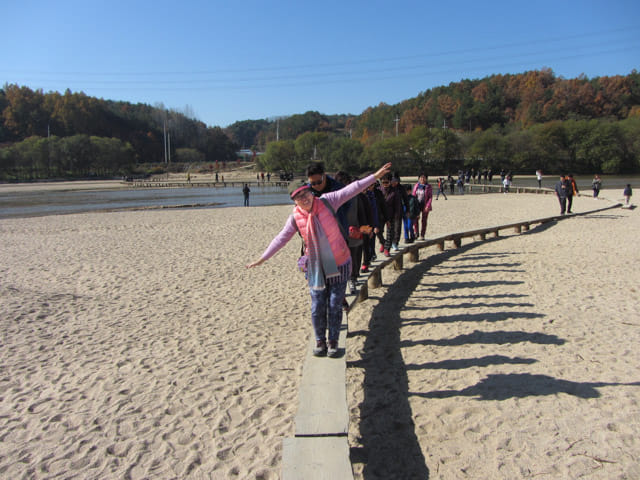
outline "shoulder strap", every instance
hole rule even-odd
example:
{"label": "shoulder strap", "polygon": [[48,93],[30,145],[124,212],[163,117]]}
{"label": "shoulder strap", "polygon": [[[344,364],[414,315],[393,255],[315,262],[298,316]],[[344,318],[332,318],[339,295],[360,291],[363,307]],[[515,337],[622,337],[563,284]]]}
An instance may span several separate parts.
{"label": "shoulder strap", "polygon": [[334,217],[336,221],[345,240],[346,242],[348,239],[348,235],[345,229],[340,220],[337,216],[335,211],[331,204],[325,198],[321,197],[318,198],[325,204],[326,208],[327,207]]}

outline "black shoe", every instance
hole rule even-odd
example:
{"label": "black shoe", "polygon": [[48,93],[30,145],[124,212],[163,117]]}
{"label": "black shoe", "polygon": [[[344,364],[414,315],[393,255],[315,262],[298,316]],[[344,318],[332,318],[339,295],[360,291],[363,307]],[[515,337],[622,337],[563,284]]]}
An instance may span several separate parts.
{"label": "black shoe", "polygon": [[313,350],[313,355],[319,357],[328,355],[327,354],[327,345],[325,340],[318,340],[316,346]]}

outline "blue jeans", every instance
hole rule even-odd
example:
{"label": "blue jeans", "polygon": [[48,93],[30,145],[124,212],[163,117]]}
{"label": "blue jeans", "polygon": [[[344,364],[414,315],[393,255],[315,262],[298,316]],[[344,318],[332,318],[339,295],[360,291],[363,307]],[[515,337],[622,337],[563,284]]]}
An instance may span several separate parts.
{"label": "blue jeans", "polygon": [[316,290],[310,289],[312,303],[311,308],[312,323],[317,341],[326,339],[326,331],[328,322],[329,336],[329,341],[338,340],[342,321],[342,306],[345,295],[347,280],[343,282],[337,283],[331,285],[327,284],[324,290]]}

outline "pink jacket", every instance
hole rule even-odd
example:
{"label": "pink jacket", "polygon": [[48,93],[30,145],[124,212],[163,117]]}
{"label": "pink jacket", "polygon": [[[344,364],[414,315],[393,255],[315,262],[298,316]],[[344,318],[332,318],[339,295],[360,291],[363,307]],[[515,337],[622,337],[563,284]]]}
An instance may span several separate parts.
{"label": "pink jacket", "polygon": [[[342,233],[337,219],[323,201],[314,200],[313,209],[317,211],[318,218],[329,241],[330,246],[337,265],[342,265],[348,261],[350,257],[350,251]],[[301,234],[305,245],[308,248],[309,243],[307,226],[309,218],[309,213],[298,207],[294,207],[293,216],[297,226],[298,230]]]}
{"label": "pink jacket", "polygon": [[[432,210],[432,202],[433,198],[432,191],[432,187],[428,182],[425,186],[425,190],[424,201],[423,211],[428,212]],[[416,196],[416,192],[418,188],[419,182],[414,185],[412,192],[412,196]]]}

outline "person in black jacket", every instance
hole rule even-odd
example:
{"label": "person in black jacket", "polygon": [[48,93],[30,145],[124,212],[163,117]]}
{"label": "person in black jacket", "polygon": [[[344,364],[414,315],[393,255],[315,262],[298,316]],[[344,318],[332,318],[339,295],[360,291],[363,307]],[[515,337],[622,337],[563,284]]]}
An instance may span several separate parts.
{"label": "person in black jacket", "polygon": [[[323,194],[339,190],[345,186],[344,184],[337,180],[326,174],[323,163],[319,162],[316,162],[309,165],[306,170],[306,174],[309,184],[312,188],[312,192],[317,198]],[[351,205],[352,200],[350,200],[336,210],[336,215],[345,231],[348,231],[348,226],[346,214]]]}
{"label": "person in black jacket", "polygon": [[561,175],[559,180],[555,186],[555,191],[560,204],[561,211],[561,215],[565,214],[567,203],[567,192],[569,188],[572,188],[565,179],[564,175]]}
{"label": "person in black jacket", "polygon": [[401,186],[399,177],[394,175],[393,177],[383,177],[381,181],[382,186],[382,190],[387,208],[388,214],[386,225],[386,232],[384,248],[385,256],[390,256],[389,252],[392,248],[395,252],[399,250],[398,244],[400,239],[402,226],[404,198],[405,195]]}
{"label": "person in black jacket", "polygon": [[[346,213],[348,228],[348,237],[347,242],[351,253],[352,263],[352,268],[349,282],[348,282],[350,293],[355,295],[356,291],[356,284],[362,263],[364,243],[364,235],[361,227],[371,227],[373,222],[367,198],[361,192],[352,199],[351,204]],[[338,172],[336,175],[336,180],[346,185],[357,179],[353,179],[345,172]]]}
{"label": "person in black jacket", "polygon": [[373,225],[373,235],[367,240],[365,237],[365,251],[362,271],[367,272],[371,261],[376,259],[376,254],[375,241],[377,237],[380,244],[380,251],[383,252],[385,240],[383,235],[384,227],[388,218],[388,214],[385,201],[378,183],[372,185],[367,189],[366,194],[371,211]]}

